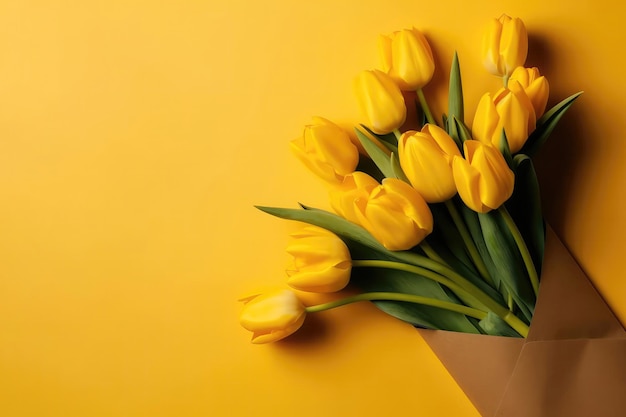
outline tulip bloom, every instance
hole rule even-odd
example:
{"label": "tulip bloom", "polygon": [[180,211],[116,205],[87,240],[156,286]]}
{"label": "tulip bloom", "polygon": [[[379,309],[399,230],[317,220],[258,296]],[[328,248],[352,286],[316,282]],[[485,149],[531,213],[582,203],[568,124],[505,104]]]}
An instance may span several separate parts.
{"label": "tulip bloom", "polygon": [[503,128],[505,131],[511,153],[516,153],[521,149],[530,134],[535,129],[536,123],[535,110],[530,100],[519,83],[513,79],[509,83],[510,88],[501,88],[493,97],[487,92],[479,102],[472,127],[473,138],[485,143],[490,143],[497,147],[499,146]]}
{"label": "tulip bloom", "polygon": [[383,72],[378,70],[364,71],[356,77],[354,84],[354,88],[358,103],[361,110],[367,120],[368,127],[374,132],[378,134],[387,134],[400,127],[404,122],[406,118],[406,106],[400,89],[395,83],[392,78]]}
{"label": "tulip bloom", "polygon": [[442,129],[435,125],[425,124],[421,132],[411,131],[405,132],[401,137],[398,144],[399,161],[404,172],[413,186],[428,203],[444,202],[456,194],[456,188],[452,173],[452,157],[461,155],[453,139]]}
{"label": "tulip bloom", "polygon": [[537,119],[541,117],[545,110],[549,95],[549,84],[545,76],[541,76],[538,69],[535,67],[531,68],[517,67],[512,74],[509,80],[509,84],[515,82],[519,83],[530,100],[534,108]]}
{"label": "tulip bloom", "polygon": [[331,188],[329,193],[331,205],[336,213],[342,217],[354,223],[359,224],[359,219],[355,210],[355,201],[366,198],[371,194],[372,190],[380,185],[377,180],[363,172],[357,171],[346,176],[341,185]]}
{"label": "tulip bloom", "polygon": [[315,174],[324,180],[330,182],[341,182],[344,176],[354,171],[359,161],[359,153],[357,148],[352,142],[347,132],[332,122],[320,117],[313,117],[313,124],[305,127],[303,136],[290,142],[291,149],[301,162]]}
{"label": "tulip bloom", "polygon": [[381,58],[383,71],[387,73],[397,84],[401,89],[407,91],[409,90],[414,91],[422,88],[430,81],[433,75],[435,67],[434,61],[431,49],[423,34],[415,28],[395,32],[389,36],[381,35],[379,38],[379,50]]}
{"label": "tulip bloom", "polygon": [[528,48],[528,38],[526,29],[522,20],[518,18],[512,18],[504,14],[498,19],[492,19],[487,29],[484,34],[482,44],[482,53],[484,66],[491,74],[502,76],[509,76],[519,66],[523,66],[527,56]]}
{"label": "tulip bloom", "polygon": [[465,159],[456,156],[453,161],[453,173],[458,192],[461,198],[468,207],[477,212],[484,213],[499,207],[512,195],[514,184],[514,174],[509,168],[504,158],[498,149],[490,145],[474,140],[464,141],[464,149]]}
{"label": "tulip bloom", "polygon": [[306,312],[305,307],[296,296],[294,292],[286,289],[282,289],[246,298],[242,300],[245,304],[240,316],[240,322],[243,327],[253,332],[252,343],[259,344],[273,342],[285,338],[298,330],[302,325],[306,316]]}
{"label": "tulip bloom", "polygon": [[381,185],[373,189],[369,196],[355,201],[356,212],[362,226],[368,231],[384,246],[390,250],[407,250],[419,244],[433,230],[433,219],[432,214],[426,202],[416,190],[403,181],[393,178],[386,178]]}
{"label": "tulip bloom", "polygon": [[287,269],[288,279],[288,285],[298,290],[313,292],[334,292],[342,289],[349,283],[351,270],[351,256],[347,246],[337,235],[320,227],[309,226],[298,232],[291,235],[293,239],[287,247],[286,251],[293,257]]}

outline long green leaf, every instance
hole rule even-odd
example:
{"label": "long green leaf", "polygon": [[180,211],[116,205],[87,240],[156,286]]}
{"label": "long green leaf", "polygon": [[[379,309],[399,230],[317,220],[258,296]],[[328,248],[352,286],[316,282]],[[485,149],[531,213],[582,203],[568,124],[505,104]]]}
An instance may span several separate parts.
{"label": "long green leaf", "polygon": [[540,274],[545,246],[545,225],[542,213],[539,184],[532,161],[529,156],[519,154],[514,157],[515,175],[515,181],[514,192],[511,198],[506,202],[506,206],[519,229],[526,243],[529,250],[538,274]]}
{"label": "long green leaf", "polygon": [[449,84],[448,119],[455,118],[463,123],[464,117],[463,93],[459,61],[457,52],[455,51],[451,66]]}
{"label": "long green leaf", "polygon": [[[365,292],[384,291],[418,295],[450,302],[461,304],[457,298],[438,283],[418,275],[402,271],[376,268],[353,268],[350,282]],[[480,328],[475,320],[468,318],[464,315],[432,307],[403,302],[389,301],[375,301],[375,305],[386,313],[419,327],[473,333],[480,333]],[[396,260],[382,252],[376,251],[348,240],[346,242],[354,259],[371,259]]]}
{"label": "long green leaf", "polygon": [[499,145],[499,149],[503,156],[508,166],[512,171],[513,167],[513,158],[510,149],[508,141],[505,131],[503,127],[501,134],[500,142]]}
{"label": "long green leaf", "polygon": [[478,216],[486,245],[494,264],[499,278],[503,286],[511,295],[528,321],[531,319],[536,299],[522,260],[513,237],[497,211],[493,211],[486,213],[479,213]]}
{"label": "long green leaf", "polygon": [[390,164],[395,177],[396,178],[401,180],[409,184],[411,184],[409,180],[406,176],[401,166],[398,158],[395,153],[392,152],[391,156],[390,157]]}
{"label": "long green leaf", "polygon": [[280,218],[299,221],[318,226],[328,230],[340,236],[354,241],[360,243],[373,249],[384,251],[386,250],[371,234],[361,227],[332,213],[323,210],[313,209],[303,206],[306,210],[296,209],[258,206],[254,206],[264,212]]}
{"label": "long green leaf", "polygon": [[[318,209],[302,206],[305,210],[299,209],[278,208],[270,207],[256,207],[264,212],[281,218],[300,221],[322,227],[340,236],[347,244],[354,259],[374,259],[399,260],[395,253],[388,251],[373,238],[369,233],[359,226],[331,213]],[[412,274],[400,271],[375,269],[371,268],[354,268],[353,273],[354,283],[365,291],[383,291],[400,292],[425,296],[451,302],[459,303],[458,298],[443,288],[437,282]],[[444,311],[431,307],[398,302],[378,301],[374,303],[387,313],[417,326],[474,333],[479,333],[477,325],[461,314]]]}
{"label": "long green leaf", "polygon": [[380,170],[386,177],[394,178],[395,176],[393,169],[390,162],[389,154],[384,151],[374,142],[368,137],[364,133],[357,129],[355,129],[358,138],[365,150],[369,156]]}
{"label": "long green leaf", "polygon": [[378,139],[386,145],[387,144],[391,144],[397,147],[397,139],[394,133],[390,133],[382,135],[376,133],[366,126],[362,124],[360,124],[361,127],[369,133],[369,134]]}
{"label": "long green leaf", "polygon": [[455,199],[454,202],[457,208],[460,212],[466,224],[479,253],[490,275],[494,281],[495,289],[499,289],[501,285],[500,279],[495,266],[487,248],[477,213],[470,209],[463,203],[459,199]]}
{"label": "long green leaf", "polygon": [[534,156],[545,142],[556,126],[561,118],[574,102],[583,92],[578,92],[563,100],[548,111],[537,121],[537,127],[531,134],[519,153],[525,154],[530,156]]}

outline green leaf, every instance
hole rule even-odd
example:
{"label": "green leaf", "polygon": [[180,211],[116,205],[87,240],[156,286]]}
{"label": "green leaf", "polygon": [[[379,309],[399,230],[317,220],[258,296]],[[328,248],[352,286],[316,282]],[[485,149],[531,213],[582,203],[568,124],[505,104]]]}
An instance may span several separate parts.
{"label": "green leaf", "polygon": [[390,157],[390,163],[392,170],[394,173],[395,178],[399,179],[409,184],[411,184],[409,180],[406,176],[401,166],[398,158],[395,153],[392,152],[391,156]]}
{"label": "green leaf", "polygon": [[[352,268],[351,283],[366,292],[393,292],[418,295],[463,305],[456,297],[436,282],[416,274],[396,270],[367,267],[369,268]],[[468,318],[461,314],[433,307],[404,302],[390,301],[375,301],[374,304],[384,312],[418,327],[473,333],[480,333],[480,328],[476,320]],[[347,240],[346,242],[354,259],[369,259],[396,260],[390,255],[382,252],[376,251],[354,242]]]}
{"label": "green leaf", "polygon": [[[361,227],[333,214],[320,209],[312,208],[302,205],[303,209],[296,209],[265,207],[256,207],[264,212],[281,218],[305,222],[324,228],[336,234],[346,242],[354,259],[372,259],[399,260],[395,252],[388,251],[381,245],[366,231]],[[365,268],[353,268],[351,281],[364,291],[382,291],[399,292],[424,296],[451,302],[459,303],[458,299],[451,293],[445,290],[439,283],[417,275],[405,272],[385,269]],[[374,303],[385,312],[417,326],[473,333],[479,333],[477,325],[461,314],[441,310],[433,307],[397,302],[378,301]]]}
{"label": "green leaf", "polygon": [[506,202],[506,206],[515,222],[526,243],[538,274],[540,275],[545,247],[545,225],[542,213],[539,184],[532,161],[527,155],[519,154],[514,157],[515,177],[514,193],[510,199]]}
{"label": "green leaf", "polygon": [[302,206],[306,210],[258,206],[254,206],[264,212],[280,218],[299,221],[318,226],[328,230],[338,235],[338,236],[358,242],[373,249],[385,251],[386,249],[368,232],[364,228],[346,220],[341,217],[326,211]]}
{"label": "green leaf", "polygon": [[392,169],[389,157],[389,154],[384,151],[374,142],[368,137],[364,133],[357,129],[355,129],[358,138],[367,153],[386,178],[387,177],[395,178],[395,177],[393,169]]}
{"label": "green leaf", "polygon": [[392,153],[398,155],[398,146],[395,145],[387,142],[380,142]]}
{"label": "green leaf", "polygon": [[485,264],[490,275],[493,278],[496,289],[501,288],[501,283],[495,266],[487,248],[479,221],[477,213],[470,209],[463,203],[459,199],[455,199],[454,201],[462,216],[465,222],[482,259]]}
{"label": "green leaf", "polygon": [[367,173],[379,182],[381,182],[385,177],[376,165],[369,157],[364,155],[360,155],[358,164],[355,171],[359,171]]}
{"label": "green leaf", "polygon": [[378,134],[374,132],[369,128],[366,126],[362,124],[360,124],[361,127],[369,133],[369,134],[378,139],[386,145],[387,144],[391,144],[397,147],[397,139],[394,133],[390,133],[383,135]]}
{"label": "green leaf", "polygon": [[525,317],[529,322],[532,316],[536,299],[522,259],[514,239],[499,212],[495,210],[487,213],[479,213],[478,216],[486,245],[494,264],[502,285],[507,292],[509,292]]}
{"label": "green leaf", "polygon": [[449,93],[448,116],[449,119],[454,117],[462,122],[464,119],[464,114],[463,93],[458,55],[455,50],[451,66],[449,84]]}
{"label": "green leaf", "polygon": [[449,124],[454,125],[454,129],[457,133],[458,137],[458,141],[455,140],[461,152],[463,155],[463,143],[468,140],[472,139],[471,134],[465,123],[459,120],[455,117],[449,119]]}
{"label": "green leaf", "polygon": [[487,317],[479,322],[479,326],[484,330],[486,334],[497,336],[514,337],[521,337],[521,335],[513,329],[501,318],[492,312],[488,312]]}
{"label": "green leaf", "polygon": [[447,132],[449,135],[453,140],[461,152],[463,147],[460,137],[459,127],[457,123],[455,123],[456,118],[452,117],[447,119],[447,123],[445,124]]}
{"label": "green leaf", "polygon": [[503,156],[508,166],[512,171],[513,169],[513,157],[512,157],[508,141],[505,130],[503,128],[502,131],[499,145],[499,149]]}
{"label": "green leaf", "polygon": [[537,127],[531,134],[519,153],[525,154],[530,156],[534,156],[545,142],[556,126],[561,118],[574,102],[583,92],[578,92],[565,99],[546,112],[537,122]]}
{"label": "green leaf", "polygon": [[[484,292],[498,303],[504,304],[504,300],[497,290],[482,278],[475,268],[473,263],[467,252],[461,236],[450,215],[444,205],[436,205],[432,204],[431,209],[435,222],[435,230],[428,238],[434,248],[437,252],[452,268],[463,276],[474,285]],[[460,205],[473,214],[473,218],[462,212],[457,200],[453,199],[452,201],[462,216],[482,259],[484,254],[489,257],[475,213],[467,208],[461,203]],[[491,275],[495,269],[490,270],[486,260],[485,262]],[[468,224],[468,216],[473,225]],[[481,242],[482,244],[482,254],[481,251]]]}

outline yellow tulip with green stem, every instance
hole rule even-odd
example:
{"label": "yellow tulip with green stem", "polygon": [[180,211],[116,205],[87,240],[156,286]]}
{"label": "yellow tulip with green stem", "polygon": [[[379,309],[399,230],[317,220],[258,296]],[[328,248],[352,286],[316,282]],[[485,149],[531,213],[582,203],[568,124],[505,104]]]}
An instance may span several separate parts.
{"label": "yellow tulip with green stem", "polygon": [[483,63],[485,67],[490,73],[503,77],[505,86],[509,77],[517,67],[524,65],[528,51],[528,37],[526,28],[524,23],[521,19],[503,14],[497,19],[492,19],[489,23],[484,33],[482,43],[482,51]]}
{"label": "yellow tulip with green stem", "polygon": [[435,64],[431,48],[424,35],[417,28],[413,28],[394,32],[390,35],[381,35],[378,43],[382,69],[388,74],[403,91],[415,91],[429,123],[435,123],[432,114],[428,106],[422,88],[431,81],[435,68]]}
{"label": "yellow tulip with green stem", "polygon": [[[498,92],[485,94],[480,101],[470,130],[464,121],[464,102],[459,61],[455,52],[450,72],[448,106],[439,128],[421,89],[431,80],[435,68],[432,51],[423,34],[415,29],[402,30],[380,38],[379,46],[383,70],[364,71],[355,79],[354,88],[365,122],[355,130],[362,147],[358,165],[343,133],[339,143],[333,143],[328,123],[309,131],[311,147],[295,141],[296,152],[318,176],[325,177],[334,213],[301,204],[301,209],[258,207],[263,211],[282,218],[304,222],[326,230],[330,234],[302,231],[287,248],[293,259],[288,269],[287,283],[293,288],[313,292],[341,291],[347,285],[362,292],[316,305],[304,306],[285,296],[291,320],[276,321],[272,315],[265,315],[266,327],[255,336],[256,341],[271,341],[295,332],[302,323],[302,316],[359,301],[372,301],[382,310],[415,326],[490,335],[526,337],[534,309],[546,235],[538,198],[538,185],[531,159],[580,93],[573,95],[545,111],[550,86],[536,68],[523,68],[529,43],[522,20],[504,15],[492,21],[483,39],[483,62],[490,72],[502,77],[504,85]],[[402,91],[415,90],[427,123],[418,130],[400,132],[407,116]],[[271,308],[284,309],[281,301]]]}

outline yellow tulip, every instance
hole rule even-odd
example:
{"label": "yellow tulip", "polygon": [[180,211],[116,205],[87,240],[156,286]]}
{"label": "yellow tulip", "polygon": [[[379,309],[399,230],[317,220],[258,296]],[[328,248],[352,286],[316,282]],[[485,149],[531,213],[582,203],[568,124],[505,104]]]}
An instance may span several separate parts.
{"label": "yellow tulip", "polygon": [[497,147],[499,146],[503,128],[505,131],[511,153],[515,153],[520,150],[536,126],[536,118],[533,105],[521,86],[516,80],[510,80],[508,88],[501,88],[493,97],[488,93],[484,94],[478,105],[472,127],[472,131],[474,138],[482,142],[492,144]]}
{"label": "yellow tulip", "polygon": [[357,148],[352,142],[347,132],[332,122],[320,117],[313,117],[313,124],[305,126],[303,136],[290,142],[290,148],[299,160],[316,175],[329,182],[341,182],[344,176],[354,171],[359,161],[359,153]]}
{"label": "yellow tulip", "polygon": [[309,226],[291,235],[293,239],[288,245],[286,251],[293,257],[287,269],[288,279],[288,285],[298,290],[323,293],[339,291],[347,285],[350,279],[351,267],[351,255],[345,243],[335,234],[320,227]]}
{"label": "yellow tulip", "polygon": [[435,67],[434,61],[431,49],[424,35],[418,30],[414,28],[395,32],[389,36],[381,35],[379,38],[379,50],[381,58],[383,71],[387,73],[397,84],[401,89],[406,91],[410,90],[414,91],[420,89],[430,81],[433,75]]}
{"label": "yellow tulip", "polygon": [[532,103],[537,119],[541,117],[545,110],[549,95],[549,84],[545,76],[541,76],[537,67],[529,68],[517,67],[513,72],[509,80],[509,84],[515,81],[519,83]]}
{"label": "yellow tulip", "polygon": [[370,71],[364,71],[356,77],[354,84],[354,88],[358,103],[361,110],[366,119],[368,127],[377,134],[384,134],[389,133],[398,128],[404,123],[406,116],[406,106],[400,89],[395,83],[392,78],[383,72],[378,70],[372,70]]}
{"label": "yellow tulip", "polygon": [[354,223],[359,224],[359,219],[355,210],[355,201],[360,199],[367,198],[371,193],[373,189],[380,185],[379,182],[364,172],[357,171],[345,176],[343,182],[338,186],[331,188],[329,192],[331,206],[338,215]]}
{"label": "yellow tulip", "polygon": [[384,246],[390,250],[407,250],[419,244],[433,230],[433,219],[432,214],[426,202],[416,190],[403,181],[393,178],[386,178],[381,185],[373,189],[368,198],[361,198],[355,201],[356,211],[360,224],[368,231]]}
{"label": "yellow tulip", "polygon": [[484,213],[499,207],[512,195],[514,184],[514,174],[509,168],[504,158],[498,149],[490,145],[474,140],[464,141],[464,149],[465,159],[461,157],[454,157],[453,164],[453,173],[458,192],[461,198],[468,207],[477,212]]}
{"label": "yellow tulip", "polygon": [[487,29],[484,34],[482,44],[482,53],[484,66],[491,74],[502,76],[509,76],[519,66],[523,66],[527,56],[528,48],[528,38],[526,29],[522,20],[518,18],[512,18],[504,14],[498,19],[492,19],[489,24]]}
{"label": "yellow tulip", "polygon": [[414,131],[407,131],[401,137],[398,144],[398,150],[400,165],[413,186],[428,203],[444,202],[456,194],[456,188],[452,172],[452,157],[461,155],[453,139],[442,129],[435,125],[426,124],[420,132]]}
{"label": "yellow tulip", "polygon": [[251,296],[242,300],[245,304],[240,316],[240,322],[242,326],[248,330],[253,332],[252,343],[258,344],[273,342],[284,338],[296,332],[302,325],[306,316],[305,306],[300,301],[293,291],[286,289],[279,289],[263,294]]}

